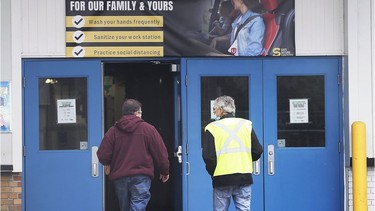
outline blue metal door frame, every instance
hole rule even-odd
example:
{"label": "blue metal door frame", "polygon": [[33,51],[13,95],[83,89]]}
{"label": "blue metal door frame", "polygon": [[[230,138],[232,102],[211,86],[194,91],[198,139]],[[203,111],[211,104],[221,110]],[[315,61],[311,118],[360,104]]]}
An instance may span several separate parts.
{"label": "blue metal door frame", "polygon": [[[275,133],[275,122],[270,122],[272,118],[266,121],[266,112],[274,112],[267,115],[276,116],[274,106],[269,101],[276,93],[275,85],[276,81],[275,77],[278,75],[306,75],[323,74],[326,81],[326,92],[329,91],[327,105],[329,107],[326,119],[333,119],[338,124],[328,126],[326,129],[332,131],[327,135],[331,138],[337,139],[337,142],[327,144],[327,150],[328,154],[332,152],[336,153],[334,169],[336,168],[334,175],[331,175],[327,185],[331,182],[337,182],[334,188],[333,204],[331,208],[343,209],[343,168],[341,168],[343,161],[343,154],[339,152],[339,145],[343,148],[342,137],[342,107],[340,99],[342,95],[340,87],[341,69],[341,57],[294,57],[292,58],[260,58],[263,62],[263,75],[261,80],[263,84],[260,88],[265,92],[263,95],[264,121],[264,136],[265,142],[263,143],[265,151],[263,158],[262,176],[270,181],[267,175],[267,144],[266,137]],[[194,87],[190,87],[192,80],[197,80],[197,78],[186,77],[186,81],[187,85],[182,85],[181,95],[182,101],[183,136],[182,138],[184,150],[183,165],[183,210],[190,210],[190,204],[191,196],[200,195],[195,192],[189,192],[189,175],[192,168],[189,156],[191,156],[193,150],[189,141],[195,141],[190,139],[191,135],[189,131],[189,118],[199,118],[201,117],[192,115],[191,110],[195,110],[200,108],[199,102],[200,98],[191,99],[188,94],[190,89],[200,89],[199,84],[193,83]],[[212,75],[218,74],[215,70],[211,68],[212,63],[211,59],[182,58],[181,63],[181,79],[189,75],[188,71],[195,71],[189,69],[189,61],[201,60],[199,71],[209,68],[213,71]],[[267,193],[267,185],[263,183],[265,190],[264,197],[265,203],[263,209],[269,211],[278,210],[277,205],[268,206],[273,203],[266,198],[272,199],[269,189]],[[216,59],[221,64],[222,61],[227,61],[226,65],[233,66],[232,59]],[[208,176],[203,168],[201,175],[203,177]],[[297,200],[292,199],[291,203],[299,205]],[[255,58],[248,58],[246,59],[238,59],[241,61],[252,60]],[[211,193],[207,190],[203,190],[207,194]],[[231,76],[231,71],[226,74]],[[284,192],[279,194],[288,194]],[[281,200],[277,203],[283,203]]]}
{"label": "blue metal door frame", "polygon": [[[194,108],[188,99],[189,85],[189,78],[185,78],[188,74],[189,67],[187,62],[194,60],[201,60],[203,67],[208,67],[206,63],[207,60],[211,60],[220,61],[219,64],[227,63],[231,65],[230,61],[234,60],[241,61],[260,60],[264,63],[270,62],[270,64],[276,64],[277,67],[284,66],[282,71],[289,71],[287,69],[289,65],[300,62],[300,70],[297,68],[290,73],[295,74],[303,73],[303,67],[306,65],[314,65],[318,61],[329,59],[331,62],[336,63],[335,67],[337,71],[338,76],[341,76],[341,58],[337,57],[294,57],[292,58],[244,58],[246,59],[232,58],[202,59],[189,58],[173,59],[173,63],[177,63],[180,62],[180,76],[181,90],[174,94],[177,96],[180,94],[180,99],[181,105],[176,104],[176,110],[182,113],[175,112],[175,116],[181,115],[181,131],[182,147],[183,151],[181,171],[182,195],[182,204],[183,210],[189,210],[189,203],[188,199],[192,193],[187,191],[189,183],[189,175],[191,168],[188,157],[189,155],[189,137],[188,130],[189,132],[188,120],[193,117],[190,115],[189,110]],[[29,64],[41,62],[47,62],[44,64],[53,64],[54,68],[58,76],[75,76],[82,68],[84,69],[85,65],[81,66],[77,64],[84,63],[91,61],[94,67],[93,68],[100,71],[102,60],[37,60],[29,59],[23,61],[23,75],[26,76],[25,70],[30,68]],[[343,168],[340,168],[342,165],[343,157],[341,153],[339,156],[339,169],[339,191],[340,209],[344,207],[343,203]],[[338,118],[339,131],[338,139],[342,141],[342,131],[341,100],[341,89],[337,89],[337,103],[339,115],[333,118]],[[25,102],[31,102],[32,98],[28,99],[27,89],[23,92],[24,100],[24,113],[23,120],[25,124],[23,141],[30,135],[32,136],[37,134],[29,134],[27,131],[31,129],[26,125],[27,119],[25,117],[27,113]],[[26,77],[39,77],[39,76],[46,77],[51,74],[44,74],[38,75],[38,69],[43,71],[44,65],[40,66],[35,66],[35,72]],[[101,77],[103,76],[98,75],[99,79],[95,75],[96,87],[92,87],[93,95],[97,95],[97,93],[101,93],[101,90],[99,90],[97,84],[101,84]],[[29,170],[24,167],[28,164],[24,161],[23,182],[23,189],[27,191],[25,187],[26,182],[31,182],[29,181],[25,181],[25,179]],[[269,75],[267,76],[265,71],[258,82],[266,83],[264,78],[272,77]],[[153,60],[147,59],[132,59],[132,61],[143,62],[148,62]],[[101,137],[102,124],[100,120],[100,128],[96,131],[100,131],[100,134],[93,134],[90,136],[96,136]],[[263,113],[261,112],[253,115],[262,115],[259,117],[251,117],[254,118],[259,118],[263,120]],[[62,67],[70,69],[70,71],[63,73]],[[99,107],[93,109],[101,110],[102,103],[98,103]],[[27,199],[24,193],[23,202],[27,203]],[[267,162],[267,160],[262,160],[263,167]],[[262,168],[263,173],[266,173],[266,167]],[[268,89],[264,86],[260,85],[261,89]],[[205,171],[202,176],[207,176]],[[97,104],[94,102],[88,102],[91,104]],[[176,146],[180,144],[180,142],[176,142]],[[115,60],[104,60],[109,62]],[[61,61],[66,61],[66,63],[61,63]],[[184,85],[188,82],[188,86]],[[266,154],[266,146],[264,146]],[[95,206],[103,206],[98,204]],[[224,71],[222,75],[226,74]],[[167,59],[168,62],[171,59]],[[177,118],[175,122],[178,122]],[[177,140],[180,137],[176,137]],[[99,188],[102,188],[101,184]],[[271,78],[270,80],[275,80]],[[322,68],[324,68],[323,64]],[[28,83],[27,79],[26,83]],[[263,155],[263,159],[265,159]],[[100,175],[101,179],[102,175]],[[102,202],[101,200],[97,200]]]}

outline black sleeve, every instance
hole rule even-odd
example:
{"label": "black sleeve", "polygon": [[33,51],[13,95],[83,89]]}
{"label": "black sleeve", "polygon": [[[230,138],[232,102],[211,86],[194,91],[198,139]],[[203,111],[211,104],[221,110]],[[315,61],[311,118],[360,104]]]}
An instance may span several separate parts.
{"label": "black sleeve", "polygon": [[260,144],[258,139],[256,135],[254,130],[252,130],[251,135],[251,143],[252,141],[251,145],[252,157],[253,161],[257,161],[261,156],[261,155],[263,152],[263,148],[261,144]]}
{"label": "black sleeve", "polygon": [[212,176],[213,176],[214,172],[215,171],[217,162],[216,153],[214,142],[214,138],[210,132],[209,131],[205,131],[207,132],[204,132],[204,136],[201,145],[202,143],[202,156],[204,161],[206,165],[206,169],[208,173]]}

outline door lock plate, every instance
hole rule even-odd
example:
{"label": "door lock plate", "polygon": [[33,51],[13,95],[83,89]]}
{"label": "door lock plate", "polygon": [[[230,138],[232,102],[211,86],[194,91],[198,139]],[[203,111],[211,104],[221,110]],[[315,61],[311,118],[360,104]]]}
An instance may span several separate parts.
{"label": "door lock plate", "polygon": [[177,157],[178,161],[178,163],[182,163],[182,146],[178,146],[177,151],[178,152],[174,152],[174,157]]}
{"label": "door lock plate", "polygon": [[274,175],[275,171],[274,164],[274,145],[268,145],[268,174],[270,175]]}

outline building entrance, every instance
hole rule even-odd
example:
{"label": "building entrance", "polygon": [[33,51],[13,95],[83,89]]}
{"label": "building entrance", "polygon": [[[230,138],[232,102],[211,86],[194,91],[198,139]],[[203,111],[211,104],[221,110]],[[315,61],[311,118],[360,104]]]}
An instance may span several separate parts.
{"label": "building entrance", "polygon": [[[160,172],[155,172],[155,178],[152,182],[151,191],[151,199],[148,205],[147,211],[163,211],[182,210],[181,203],[175,203],[181,200],[181,193],[179,193],[181,182],[177,182],[181,176],[179,164],[176,158],[174,158],[175,144],[178,140],[178,122],[176,122],[175,107],[178,103],[175,92],[177,81],[177,75],[171,71],[171,64],[147,63],[104,63],[104,70],[103,90],[104,98],[104,132],[108,130],[121,116],[121,109],[123,101],[130,98],[139,100],[142,104],[142,118],[147,122],[155,126],[161,135],[169,153],[169,158],[171,166],[170,171],[170,180],[166,183],[162,183],[157,177]],[[119,210],[117,199],[112,182],[105,175],[105,211],[114,211]]]}
{"label": "building entrance", "polygon": [[343,192],[340,186],[343,182],[340,126],[340,74],[341,60],[335,57],[314,58],[244,59],[233,58],[219,59],[183,58],[179,60],[180,72],[170,64],[140,60],[140,62],[89,60],[23,60],[24,91],[24,159],[23,184],[24,204],[25,210],[96,210],[115,211],[119,210],[113,184],[109,181],[96,157],[96,152],[104,134],[121,116],[121,106],[125,98],[135,98],[142,103],[143,119],[156,127],[163,138],[168,151],[171,165],[170,180],[164,184],[158,179],[153,180],[148,211],[208,210],[212,209],[211,179],[205,170],[201,155],[201,141],[202,130],[209,121],[213,121],[211,101],[221,95],[230,95],[236,100],[237,116],[250,119],[265,152],[259,162],[255,164],[252,209],[265,211],[282,210],[340,210],[342,206]]}

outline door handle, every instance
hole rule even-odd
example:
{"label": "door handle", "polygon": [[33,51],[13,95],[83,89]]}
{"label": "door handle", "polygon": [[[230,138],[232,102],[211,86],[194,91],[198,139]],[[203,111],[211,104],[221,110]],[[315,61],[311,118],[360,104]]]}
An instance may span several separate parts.
{"label": "door handle", "polygon": [[178,152],[174,152],[174,157],[177,157],[178,161],[178,163],[182,163],[182,146],[178,146],[177,151]]}
{"label": "door handle", "polygon": [[92,150],[92,177],[98,177],[99,175],[99,163],[97,155],[98,148],[97,146],[93,146],[91,152]]}
{"label": "door handle", "polygon": [[268,145],[268,175],[274,175],[275,171],[274,162],[274,145]]}
{"label": "door handle", "polygon": [[187,167],[186,174],[187,176],[190,175],[190,163],[188,162],[186,162]]}
{"label": "door handle", "polygon": [[256,160],[258,161],[253,161],[253,167],[254,171],[253,169],[253,175],[260,175],[260,159]]}

